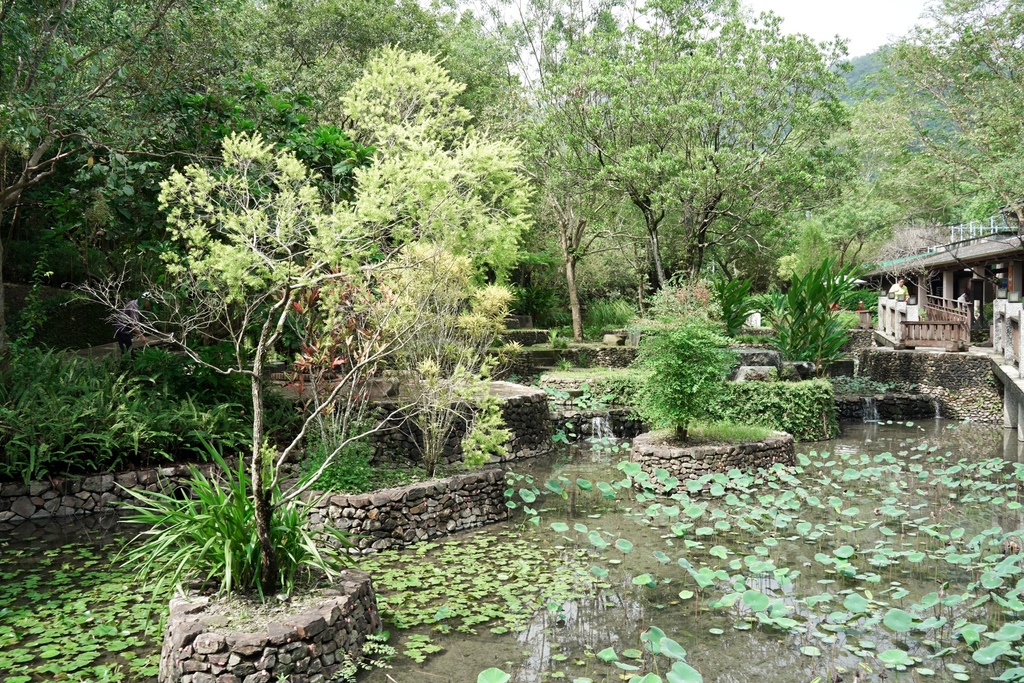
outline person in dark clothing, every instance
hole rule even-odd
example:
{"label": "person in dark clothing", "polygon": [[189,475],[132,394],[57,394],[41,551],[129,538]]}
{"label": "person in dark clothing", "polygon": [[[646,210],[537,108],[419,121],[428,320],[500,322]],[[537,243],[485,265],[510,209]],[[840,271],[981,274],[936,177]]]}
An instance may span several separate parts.
{"label": "person in dark clothing", "polygon": [[135,336],[138,336],[144,345],[147,341],[139,326],[141,311],[148,310],[150,305],[148,292],[142,294],[139,298],[129,301],[123,308],[117,318],[115,333],[115,338],[122,354],[128,353],[132,347]]}

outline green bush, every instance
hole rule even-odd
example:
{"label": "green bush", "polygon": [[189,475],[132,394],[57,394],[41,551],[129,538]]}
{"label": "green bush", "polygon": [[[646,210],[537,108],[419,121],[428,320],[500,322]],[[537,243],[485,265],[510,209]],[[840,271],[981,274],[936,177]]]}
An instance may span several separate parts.
{"label": "green bush", "polygon": [[833,388],[827,380],[810,380],[801,382],[753,382],[724,384],[721,390],[714,394],[709,410],[710,418],[742,424],[752,424],[790,433],[799,441],[822,440],[832,438],[838,434],[838,420],[835,408]]}
{"label": "green bush", "polygon": [[817,268],[802,276],[794,274],[786,293],[774,293],[771,309],[766,312],[770,322],[776,333],[773,343],[787,360],[814,362],[822,374],[828,365],[841,355],[841,349],[848,339],[848,333],[833,307],[853,286],[854,278],[849,270],[835,272],[833,260],[826,260]]}
{"label": "green bush", "polygon": [[[219,594],[256,591],[263,597],[260,581],[260,544],[256,534],[254,503],[249,494],[251,485],[242,460],[235,471],[214,451],[210,451],[219,471],[207,476],[193,466],[189,483],[190,497],[180,498],[160,492],[127,490],[139,502],[125,506],[131,511],[125,521],[146,526],[146,530],[137,535],[123,557],[126,563],[137,570],[142,581],[155,579],[154,591],[194,580],[217,587]],[[334,543],[321,547],[308,527],[306,510],[296,502],[281,504],[276,491],[270,529],[273,544],[278,551],[276,585],[288,593],[292,591],[301,572],[334,576],[346,563],[346,555],[336,546],[349,544],[341,532],[328,526],[324,531]]]}
{"label": "green bush", "polygon": [[636,408],[640,415],[656,428],[674,428],[679,438],[684,439],[690,422],[707,416],[708,404],[722,389],[726,375],[735,360],[735,355],[726,348],[728,340],[702,321],[694,318],[678,326],[650,326],[644,330],[636,362],[647,374],[637,398]]}
{"label": "green bush", "polygon": [[619,298],[613,299],[597,300],[586,307],[584,326],[593,329],[598,335],[607,330],[624,328],[631,319],[637,314],[631,303],[624,299]]}
{"label": "green bush", "polygon": [[[140,353],[136,367],[130,359],[113,356],[97,362],[71,354],[28,349],[13,357],[0,379],[0,479],[38,479],[42,477],[89,473],[172,460],[201,460],[207,456],[204,440],[229,453],[249,442],[251,419],[243,408],[248,397],[248,386],[223,385],[218,389],[197,370],[191,375],[180,367],[181,360],[154,352]],[[291,410],[280,404],[272,413],[279,427],[291,417]],[[284,404],[284,399],[276,396],[273,402]]]}

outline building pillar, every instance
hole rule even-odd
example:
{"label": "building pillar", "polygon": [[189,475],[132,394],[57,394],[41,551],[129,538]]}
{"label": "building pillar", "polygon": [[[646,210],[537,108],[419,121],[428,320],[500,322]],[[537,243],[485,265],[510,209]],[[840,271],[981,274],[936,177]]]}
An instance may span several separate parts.
{"label": "building pillar", "polygon": [[954,271],[950,270],[947,270],[942,273],[942,298],[949,300],[952,300],[956,298],[954,291]]}
{"label": "building pillar", "polygon": [[1018,440],[1024,442],[1024,401],[1018,400],[1017,391],[1016,386],[1014,389],[1014,400],[1013,402],[1017,410],[1017,421],[1016,426],[1017,430]]}
{"label": "building pillar", "polygon": [[1008,380],[1004,385],[1004,400],[1003,405],[1004,427],[1008,429],[1018,429],[1019,410],[1016,392],[1016,388],[1012,380]]}

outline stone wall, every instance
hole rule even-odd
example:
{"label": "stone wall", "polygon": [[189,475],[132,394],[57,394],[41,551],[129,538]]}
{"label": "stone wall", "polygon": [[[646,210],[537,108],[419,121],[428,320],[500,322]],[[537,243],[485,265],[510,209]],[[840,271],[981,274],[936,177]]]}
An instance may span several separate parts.
{"label": "stone wall", "polygon": [[355,551],[364,554],[432,538],[504,520],[509,514],[504,500],[505,478],[502,469],[493,469],[417,483],[404,487],[357,495],[326,495],[311,491],[306,500],[318,500],[309,515],[313,527],[329,524],[351,535]]}
{"label": "stone wall", "polygon": [[862,350],[874,348],[874,330],[868,329],[848,329],[849,339],[841,348],[841,352],[856,355]]}
{"label": "stone wall", "polygon": [[[504,461],[533,457],[550,451],[552,447],[551,434],[546,395],[543,390],[505,382],[492,382],[492,392],[500,399],[502,416],[508,429],[513,433],[507,445],[508,453]],[[422,457],[418,446],[418,430],[409,422],[396,419],[392,426],[373,436],[377,456],[396,457],[418,460]],[[465,434],[465,423],[457,422],[444,447],[441,461],[444,465],[462,462],[462,451],[461,442]]]}
{"label": "stone wall", "polygon": [[731,445],[717,445],[682,447],[666,444],[661,440],[665,433],[650,432],[636,437],[632,443],[630,461],[640,464],[642,470],[648,474],[658,493],[663,492],[664,488],[655,477],[655,470],[662,468],[681,481],[697,479],[706,474],[724,472],[734,468],[749,470],[757,468],[766,468],[775,463],[793,464],[795,460],[794,441],[791,435],[778,432],[759,442]]}
{"label": "stone wall", "polygon": [[990,423],[1002,423],[1002,390],[992,371],[991,359],[985,356],[960,353],[933,353],[884,349],[862,350],[860,358],[860,374],[878,382],[917,385],[916,390],[938,400],[942,418]]}
{"label": "stone wall", "polygon": [[[65,517],[115,511],[120,503],[136,500],[123,488],[171,492],[180,486],[186,486],[190,477],[188,465],[175,465],[166,467],[146,469],[115,474],[102,474],[85,477],[54,477],[47,481],[0,484],[0,522],[18,522],[29,519],[42,519],[50,517]],[[199,465],[200,469],[208,471],[212,465]]]}
{"label": "stone wall", "polygon": [[348,661],[358,660],[367,636],[379,631],[381,623],[369,574],[355,570],[346,570],[335,589],[325,590],[315,606],[292,617],[285,617],[258,630],[239,632],[224,627],[225,619],[215,614],[209,599],[201,597],[177,598],[171,600],[160,663],[159,683],[267,683],[284,680],[294,683],[324,683],[331,680]]}
{"label": "stone wall", "polygon": [[[893,393],[886,393],[870,397],[874,402],[879,420],[899,420],[936,418],[936,398],[927,394]],[[864,397],[852,396],[837,396],[835,400],[839,420],[847,422],[860,422],[864,420],[866,406]]]}
{"label": "stone wall", "polygon": [[547,343],[550,339],[549,331],[545,329],[508,329],[500,335],[501,339],[507,342],[514,342],[524,346],[532,346]]}

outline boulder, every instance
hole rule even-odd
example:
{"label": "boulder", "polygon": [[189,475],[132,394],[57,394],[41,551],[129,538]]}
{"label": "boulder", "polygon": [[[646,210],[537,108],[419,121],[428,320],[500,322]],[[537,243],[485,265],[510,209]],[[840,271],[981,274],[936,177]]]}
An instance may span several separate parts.
{"label": "boulder", "polygon": [[737,382],[762,381],[776,381],[779,377],[778,369],[774,366],[761,365],[763,366],[740,366],[735,374],[734,381]]}

